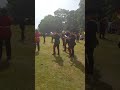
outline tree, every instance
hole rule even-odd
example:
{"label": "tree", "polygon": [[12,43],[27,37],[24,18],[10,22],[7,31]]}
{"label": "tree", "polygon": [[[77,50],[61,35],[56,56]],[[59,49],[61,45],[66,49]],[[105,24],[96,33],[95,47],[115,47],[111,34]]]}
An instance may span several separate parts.
{"label": "tree", "polygon": [[80,31],[80,28],[84,28],[85,24],[84,26],[85,18],[85,0],[81,0],[80,4],[80,8],[76,10],[68,11],[70,10],[60,9],[60,8],[54,12],[54,16],[50,15],[46,16],[43,20],[42,19],[38,27],[38,29],[42,32],[49,32],[60,31],[64,30],[71,31],[78,31],[76,32]]}
{"label": "tree", "polygon": [[84,29],[85,27],[85,0],[81,0],[79,4],[79,8],[80,9],[76,10],[78,17],[79,23],[79,27]]}
{"label": "tree", "polygon": [[46,17],[42,20],[41,21],[38,27],[38,30],[41,32],[45,33],[48,32],[46,33],[54,32],[59,31],[57,32],[62,31],[62,22],[61,18],[56,16],[48,15],[49,16],[44,16]]}
{"label": "tree", "polygon": [[60,8],[58,9],[54,12],[54,14],[57,18],[58,16],[60,21],[61,21],[62,25],[62,29],[65,30],[66,30],[67,17],[69,13],[69,10],[61,9]]}
{"label": "tree", "polygon": [[67,17],[66,28],[68,31],[78,31],[79,29],[79,25],[78,21],[77,12],[73,10],[71,11],[70,11]]}
{"label": "tree", "polygon": [[66,19],[68,15],[69,11],[70,10],[60,9],[60,8],[54,12],[54,15],[61,18],[62,20],[62,22],[66,22]]}

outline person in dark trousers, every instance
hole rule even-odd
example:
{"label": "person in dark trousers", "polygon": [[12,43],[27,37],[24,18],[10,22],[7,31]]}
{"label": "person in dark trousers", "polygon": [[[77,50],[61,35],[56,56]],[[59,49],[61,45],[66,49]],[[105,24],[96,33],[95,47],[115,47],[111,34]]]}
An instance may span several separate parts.
{"label": "person in dark trousers", "polygon": [[70,57],[74,57],[74,46],[77,44],[75,42],[76,38],[74,34],[72,32],[69,38],[68,47]]}
{"label": "person in dark trousers", "polygon": [[51,43],[53,43],[54,34],[55,33],[51,32]]}
{"label": "person in dark trousers", "polygon": [[46,35],[47,34],[43,33],[44,43],[43,41],[44,45],[46,41]]}
{"label": "person in dark trousers", "polygon": [[21,19],[19,23],[19,26],[21,30],[21,41],[23,41],[24,43],[25,37],[25,20],[23,19]]}
{"label": "person in dark trousers", "polygon": [[65,33],[62,33],[61,37],[63,44],[63,48],[65,45]]}
{"label": "person in dark trousers", "polygon": [[37,29],[35,32],[35,42],[39,53],[40,49],[40,33]]}
{"label": "person in dark trousers", "polygon": [[76,33],[76,38],[78,43],[80,39],[80,34],[78,33]]}
{"label": "person in dark trousers", "polygon": [[107,22],[105,18],[103,18],[100,22],[100,33],[99,38],[101,39],[105,39],[105,33],[107,29]]}
{"label": "person in dark trousers", "polygon": [[93,75],[94,69],[94,60],[93,53],[94,55],[94,50],[96,47],[98,43],[97,36],[96,38],[96,34],[98,27],[97,29],[97,25],[94,19],[95,17],[91,15],[93,14],[88,14],[88,17],[86,14],[87,19],[86,17],[85,31],[85,60],[86,64],[85,62],[86,66],[86,72],[91,75]]}
{"label": "person in dark trousers", "polygon": [[11,19],[7,14],[7,10],[6,9],[2,9],[1,12],[2,15],[0,17],[0,62],[2,58],[2,54],[3,50],[2,52],[3,42],[4,42],[6,49],[7,59],[8,63],[11,59],[11,41],[10,43],[11,39],[11,26],[12,22]]}
{"label": "person in dark trousers", "polygon": [[67,46],[69,42],[70,32],[66,32],[64,36],[64,50],[66,53]]}
{"label": "person in dark trousers", "polygon": [[54,36],[54,41],[53,50],[53,54],[51,55],[55,55],[56,53],[55,49],[57,46],[58,54],[59,55],[60,55],[59,48],[60,41],[60,37],[58,33],[57,32]]}

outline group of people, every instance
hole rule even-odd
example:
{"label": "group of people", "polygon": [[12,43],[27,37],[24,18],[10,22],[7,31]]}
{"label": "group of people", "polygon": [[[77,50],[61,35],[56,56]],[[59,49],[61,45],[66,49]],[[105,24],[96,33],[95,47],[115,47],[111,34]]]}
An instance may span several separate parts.
{"label": "group of people", "polygon": [[[10,17],[6,8],[2,8],[0,11],[0,64],[2,60],[3,49],[2,51],[4,45],[6,48],[6,52],[7,60],[8,64],[11,60],[11,39],[12,35],[11,26],[14,22],[15,21],[11,16]],[[23,20],[19,20],[19,24],[18,22],[19,26],[20,30],[21,28],[21,41],[24,41],[25,39],[25,34],[24,36],[25,28],[25,24],[26,26],[25,21],[23,18]]]}
{"label": "group of people", "polygon": [[[56,47],[57,49],[57,54],[60,55],[60,51],[59,47],[60,43],[60,39],[62,39],[63,51],[65,51],[66,52],[68,48],[69,54],[70,57],[74,57],[74,48],[76,44],[76,40],[78,43],[80,39],[83,40],[84,38],[82,34],[70,32],[64,32],[64,31],[61,33],[53,32],[55,33],[51,32],[50,37],[51,35],[51,42],[54,43],[53,46],[53,54],[51,55],[56,55]],[[38,49],[39,52],[40,50],[40,36],[43,36],[44,40],[43,44],[44,42],[45,44],[45,39],[46,35],[44,34],[40,34],[40,33],[37,29],[35,32],[35,37],[36,45]]]}
{"label": "group of people", "polygon": [[68,45],[69,56],[72,57],[74,57],[74,47],[76,44],[75,40],[76,40],[75,34],[74,33],[66,32],[67,33],[62,33],[61,35],[57,33],[55,33],[52,37],[53,39],[51,40],[54,40],[53,51],[53,55],[55,55],[56,54],[55,49],[57,46],[58,54],[59,56],[59,51],[60,37],[62,39],[64,51],[66,52],[66,46]]}

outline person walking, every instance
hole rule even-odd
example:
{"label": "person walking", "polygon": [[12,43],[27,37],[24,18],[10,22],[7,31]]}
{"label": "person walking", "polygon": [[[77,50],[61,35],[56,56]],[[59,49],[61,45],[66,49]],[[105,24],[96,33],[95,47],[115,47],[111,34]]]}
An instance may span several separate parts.
{"label": "person walking", "polygon": [[58,33],[57,32],[54,36],[54,41],[53,50],[53,54],[51,55],[55,55],[56,53],[55,49],[56,49],[57,46],[58,55],[60,55],[59,48],[60,41],[60,37]]}
{"label": "person walking", "polygon": [[35,42],[39,53],[40,49],[40,33],[37,29],[35,32]]}
{"label": "person walking", "polygon": [[72,33],[71,33],[68,44],[69,55],[70,57],[74,57],[74,46],[77,44],[75,42],[76,38],[74,34]]}
{"label": "person walking", "polygon": [[87,16],[86,14],[86,18],[85,31],[85,54],[86,68],[86,72],[90,74],[91,75],[93,75],[94,69],[94,60],[93,53],[94,55],[94,50],[98,44],[99,44],[96,36],[97,30],[97,28],[98,30],[97,25],[95,21],[95,17],[94,14],[90,13],[89,12]]}
{"label": "person walking", "polygon": [[44,41],[43,43],[45,44],[46,40],[46,33],[43,33],[43,37]]}
{"label": "person walking", "polygon": [[25,37],[25,22],[24,18],[20,20],[19,25],[19,26],[21,30],[21,41],[23,41],[24,43]]}
{"label": "person walking", "polygon": [[11,59],[11,26],[12,22],[11,19],[7,14],[7,10],[6,9],[2,9],[1,11],[0,22],[0,62],[2,60],[2,56],[3,50],[2,52],[3,42],[4,42],[6,49],[7,59],[8,63]]}
{"label": "person walking", "polygon": [[99,38],[101,39],[105,39],[105,33],[107,29],[108,24],[107,26],[107,20],[104,18],[103,18],[100,23],[100,33]]}

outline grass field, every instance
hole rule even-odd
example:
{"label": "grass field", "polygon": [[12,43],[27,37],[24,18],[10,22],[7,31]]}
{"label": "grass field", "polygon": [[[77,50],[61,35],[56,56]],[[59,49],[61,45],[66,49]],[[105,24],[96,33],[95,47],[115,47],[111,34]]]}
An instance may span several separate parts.
{"label": "grass field", "polygon": [[43,44],[43,39],[41,36],[41,49],[39,53],[40,54],[36,53],[35,68],[35,84],[36,90],[84,90],[85,84],[85,69],[84,71],[85,64],[84,66],[85,61],[84,56],[85,58],[84,51],[84,41],[80,41],[80,43],[76,43],[78,44],[75,46],[75,58],[71,60],[69,57],[68,53],[63,52],[62,42],[61,40],[60,49],[60,56],[54,56],[52,55],[53,51],[53,44],[51,42],[51,38],[49,37],[46,38],[46,42],[47,43]]}
{"label": "grass field", "polygon": [[[12,36],[11,40],[12,48],[12,60],[10,64],[10,66],[9,66],[4,62],[6,61],[5,52],[4,52],[3,57],[3,62],[0,66],[0,90],[34,90],[34,85],[33,87],[35,80],[34,82],[34,66],[35,68],[34,62],[35,64],[34,57],[35,59],[34,52],[34,48],[33,43],[34,35],[33,37],[34,27],[32,26],[27,26],[26,29],[26,38],[25,43],[23,43],[19,41],[20,39],[20,30],[18,26],[12,26]],[[4,50],[5,51],[5,48],[3,48],[3,52]],[[33,79],[33,82],[30,81],[32,81]]]}
{"label": "grass field", "polygon": [[[41,50],[39,53],[35,53],[34,42],[33,44],[34,37],[33,33],[34,31],[34,27],[32,26],[27,26],[26,31],[26,38],[25,43],[20,42],[20,29],[16,26],[12,26],[12,37],[11,41],[12,45],[12,60],[10,65],[9,68],[5,62],[6,57],[5,56],[5,52],[4,51],[3,57],[3,62],[1,66],[0,64],[0,90],[33,90],[34,88],[34,82],[36,90],[84,90],[85,84],[85,77],[84,62],[85,64],[84,57],[84,41],[80,41],[75,47],[75,56],[74,60],[70,60],[67,53],[63,52],[62,43],[61,41],[60,49],[61,49],[60,53],[60,57],[56,56],[55,58],[52,54],[52,45],[50,38],[47,37],[46,44],[43,44],[43,39],[41,36]],[[118,35],[107,34],[106,38],[108,39],[106,40],[99,40],[100,42],[99,46],[95,49],[95,53],[94,55],[96,68],[100,71],[101,81],[108,84],[113,87],[113,90],[120,90],[120,84],[119,86],[120,80],[120,75],[119,71],[120,65],[120,50],[117,46],[118,41],[120,40],[120,36]],[[99,84],[100,87],[105,87],[105,84],[101,83],[103,84]],[[95,89],[98,90],[103,90],[105,89]],[[5,48],[2,50],[5,51]],[[111,89],[107,89],[105,90],[110,90]],[[34,71],[35,68],[35,73]]]}
{"label": "grass field", "polygon": [[[113,90],[120,90],[120,84],[119,86],[120,80],[120,71],[119,73],[120,67],[120,48],[118,48],[118,42],[120,39],[120,35],[111,34],[107,34],[106,37],[106,39],[104,40],[100,40],[99,38],[99,45],[95,50],[94,56],[95,60],[95,65],[98,70],[99,70],[100,76],[101,77],[100,80],[105,83],[106,83],[105,85],[99,84],[101,85],[98,86],[102,87],[103,85],[104,89],[107,90],[112,90],[110,89],[105,89],[106,88],[110,88],[108,87],[112,86]],[[95,89],[98,90],[102,90],[100,89]],[[107,84],[108,84],[107,86],[106,84]]]}

